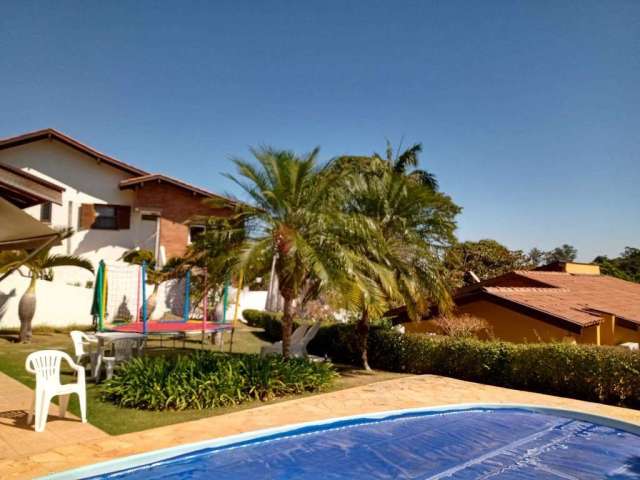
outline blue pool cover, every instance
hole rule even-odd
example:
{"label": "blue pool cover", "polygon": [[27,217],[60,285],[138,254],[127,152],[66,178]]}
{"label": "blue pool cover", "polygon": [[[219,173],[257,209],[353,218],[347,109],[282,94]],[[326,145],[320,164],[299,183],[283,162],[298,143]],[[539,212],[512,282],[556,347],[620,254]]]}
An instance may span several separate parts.
{"label": "blue pool cover", "polygon": [[517,408],[501,409],[479,408],[457,411],[409,413],[378,419],[345,420],[323,425],[306,427],[219,447],[202,449],[152,464],[90,478],[165,479],[443,479],[640,479],[640,436],[625,431],[580,420]]}

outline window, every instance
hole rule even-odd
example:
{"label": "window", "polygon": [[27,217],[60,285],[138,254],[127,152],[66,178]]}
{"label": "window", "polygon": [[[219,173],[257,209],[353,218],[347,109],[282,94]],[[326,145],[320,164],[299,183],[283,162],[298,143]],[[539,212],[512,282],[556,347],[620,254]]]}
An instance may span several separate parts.
{"label": "window", "polygon": [[190,225],[189,230],[189,243],[191,243],[194,241],[201,235],[205,232],[205,226],[201,225]]}
{"label": "window", "polygon": [[40,221],[41,221],[45,223],[51,223],[52,217],[52,203],[50,202],[46,202],[41,205],[40,214]]}
{"label": "window", "polygon": [[114,230],[118,229],[117,212],[117,207],[110,205],[103,205],[98,204],[94,205],[95,211],[95,218],[94,222],[90,228],[99,229]]}
{"label": "window", "polygon": [[141,216],[141,219],[144,221],[154,221],[154,222],[158,220],[158,215],[156,214],[144,214],[144,212]]}

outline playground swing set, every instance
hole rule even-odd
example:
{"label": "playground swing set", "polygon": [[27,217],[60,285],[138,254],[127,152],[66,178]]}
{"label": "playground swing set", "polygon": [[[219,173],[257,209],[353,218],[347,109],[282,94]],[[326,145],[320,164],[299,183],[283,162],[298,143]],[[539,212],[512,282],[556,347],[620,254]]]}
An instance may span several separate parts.
{"label": "playground swing set", "polygon": [[[208,322],[209,314],[207,273],[204,269],[203,278],[204,288],[202,298],[192,307],[191,279],[192,271],[187,271],[183,278],[174,280],[172,287],[172,318],[168,320],[150,320],[154,305],[149,306],[151,295],[147,296],[147,266],[145,262],[140,265],[108,265],[101,260],[96,274],[92,312],[97,321],[97,331],[104,332],[136,333],[146,335],[177,336],[201,332],[203,342],[206,335],[231,331],[231,348],[233,343],[233,335],[238,317],[240,286],[237,290],[234,313],[231,322],[227,318],[229,282],[225,283],[223,295],[223,305],[222,322]],[[203,318],[195,320],[190,319],[199,307]],[[181,318],[175,314],[175,310],[181,310]]]}

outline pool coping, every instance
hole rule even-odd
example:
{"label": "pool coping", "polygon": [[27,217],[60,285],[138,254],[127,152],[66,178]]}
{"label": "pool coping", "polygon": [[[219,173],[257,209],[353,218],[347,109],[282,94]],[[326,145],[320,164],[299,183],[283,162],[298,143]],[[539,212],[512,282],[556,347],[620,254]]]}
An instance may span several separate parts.
{"label": "pool coping", "polygon": [[551,414],[576,420],[587,421],[604,426],[621,430],[633,434],[640,435],[640,425],[616,419],[612,417],[587,413],[575,410],[541,406],[533,404],[507,403],[494,404],[490,403],[462,403],[437,406],[386,410],[377,412],[330,418],[321,420],[296,423],[210,439],[151,451],[88,465],[38,478],[42,480],[58,480],[79,479],[142,467],[149,464],[154,464],[201,450],[205,449],[218,448],[238,443],[252,441],[263,437],[267,437],[306,428],[319,427],[338,422],[345,422],[357,420],[380,420],[390,417],[423,413],[453,412],[477,409],[518,409],[530,411],[536,413]]}

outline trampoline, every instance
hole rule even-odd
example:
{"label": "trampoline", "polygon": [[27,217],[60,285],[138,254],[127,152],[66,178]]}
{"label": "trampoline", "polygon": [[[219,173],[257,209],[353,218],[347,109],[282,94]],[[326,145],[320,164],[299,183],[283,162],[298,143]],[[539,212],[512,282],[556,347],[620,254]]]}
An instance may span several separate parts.
{"label": "trampoline", "polygon": [[610,419],[561,410],[519,406],[495,406],[464,406],[392,412],[273,429],[188,445],[113,461],[55,475],[48,478],[143,479],[244,479],[248,478],[289,479],[479,479],[637,479],[640,474],[640,427]]}
{"label": "trampoline", "polygon": [[183,333],[199,332],[212,333],[223,331],[230,331],[233,325],[229,323],[199,322],[186,322],[178,321],[172,322],[148,321],[146,322],[137,322],[110,327],[109,331],[132,333],[137,333],[153,335],[173,335]]}

